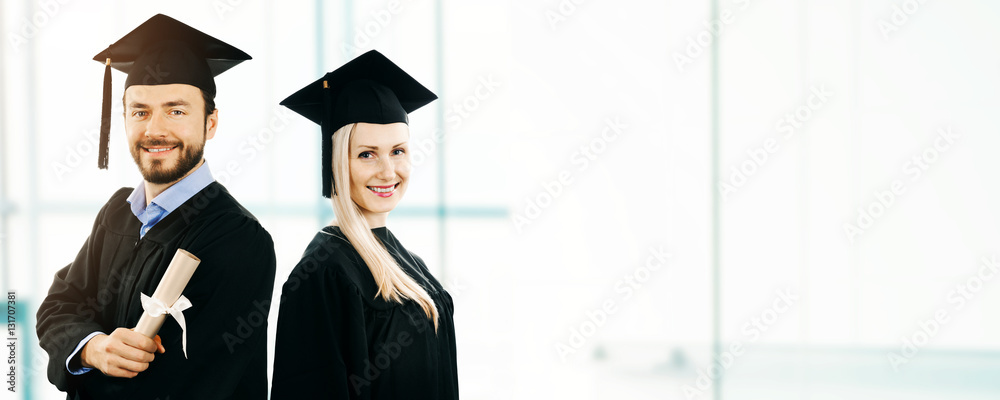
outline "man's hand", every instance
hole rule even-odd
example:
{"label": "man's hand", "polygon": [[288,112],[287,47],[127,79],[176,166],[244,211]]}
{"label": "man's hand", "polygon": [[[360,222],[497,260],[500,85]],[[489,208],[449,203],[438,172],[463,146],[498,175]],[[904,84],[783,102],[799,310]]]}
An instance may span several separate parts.
{"label": "man's hand", "polygon": [[124,328],[118,328],[110,335],[96,335],[86,343],[80,353],[81,365],[87,368],[97,368],[106,375],[116,377],[131,378],[148,368],[149,364],[154,358],[154,352],[164,354],[165,350],[158,335],[151,339],[144,336],[132,330]]}

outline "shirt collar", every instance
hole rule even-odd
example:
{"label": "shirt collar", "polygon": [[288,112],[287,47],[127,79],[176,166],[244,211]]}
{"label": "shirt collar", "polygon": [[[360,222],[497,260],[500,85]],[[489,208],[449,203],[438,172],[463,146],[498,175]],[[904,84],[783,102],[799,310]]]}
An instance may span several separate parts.
{"label": "shirt collar", "polygon": [[[155,204],[169,213],[173,211],[185,202],[214,181],[207,160],[202,165],[189,175],[169,187],[152,200],[150,204]],[[144,187],[145,183],[143,180],[134,190],[127,200],[131,207],[132,213],[138,217],[143,213],[147,207]]]}

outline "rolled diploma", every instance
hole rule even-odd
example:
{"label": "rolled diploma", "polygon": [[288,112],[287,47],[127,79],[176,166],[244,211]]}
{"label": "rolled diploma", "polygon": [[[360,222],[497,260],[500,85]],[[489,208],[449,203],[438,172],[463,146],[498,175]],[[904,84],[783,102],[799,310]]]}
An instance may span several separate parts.
{"label": "rolled diploma", "polygon": [[[201,260],[184,249],[178,249],[151,297],[160,301],[168,306],[172,307],[190,280]],[[144,311],[134,330],[150,338],[154,337],[162,325],[167,315],[166,314],[153,317]]]}

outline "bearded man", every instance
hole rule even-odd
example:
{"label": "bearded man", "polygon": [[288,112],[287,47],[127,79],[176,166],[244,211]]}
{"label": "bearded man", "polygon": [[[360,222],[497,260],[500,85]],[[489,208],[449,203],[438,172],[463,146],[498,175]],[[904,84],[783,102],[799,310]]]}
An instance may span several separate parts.
{"label": "bearded man", "polygon": [[[215,76],[250,58],[246,53],[169,17],[157,14],[94,58],[106,65],[104,112],[99,167],[106,168],[109,125],[110,68],[128,73],[123,99],[125,135],[132,156],[144,180],[136,187],[119,189],[99,212],[90,234],[74,261],[56,273],[48,294],[36,313],[39,342],[49,355],[48,379],[71,399],[265,399],[267,395],[266,325],[275,274],[275,257],[271,235],[213,177],[203,155],[206,141],[215,137],[220,115],[215,106]],[[192,305],[181,311],[183,318],[167,317],[157,336],[149,338],[132,330],[145,310],[141,296],[152,296],[177,249],[185,249],[201,261],[182,294]]]}

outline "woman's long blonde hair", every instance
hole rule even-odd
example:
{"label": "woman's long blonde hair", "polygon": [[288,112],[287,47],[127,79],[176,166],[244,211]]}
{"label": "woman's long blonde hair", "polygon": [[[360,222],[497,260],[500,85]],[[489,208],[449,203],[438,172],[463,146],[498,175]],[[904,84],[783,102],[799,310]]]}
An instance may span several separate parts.
{"label": "woman's long blonde hair", "polygon": [[352,123],[342,127],[333,134],[333,144],[332,155],[334,186],[334,193],[331,198],[338,226],[367,265],[378,287],[377,295],[388,301],[392,301],[402,304],[404,299],[413,300],[421,306],[428,318],[432,320],[436,333],[438,325],[438,312],[434,302],[423,287],[403,271],[383,245],[370,230],[372,229],[351,197],[350,152],[350,141],[357,123]]}

